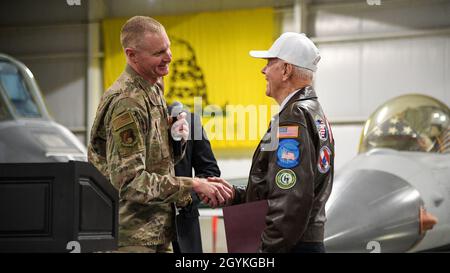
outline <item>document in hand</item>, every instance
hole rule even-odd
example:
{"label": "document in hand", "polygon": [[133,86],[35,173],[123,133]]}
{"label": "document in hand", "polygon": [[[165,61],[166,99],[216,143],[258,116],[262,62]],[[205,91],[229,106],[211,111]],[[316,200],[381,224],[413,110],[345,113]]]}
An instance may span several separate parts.
{"label": "document in hand", "polygon": [[265,219],[268,209],[268,200],[261,200],[258,201],[240,204],[223,208],[224,223],[227,243],[228,253],[256,253],[261,243],[261,235],[265,227]]}

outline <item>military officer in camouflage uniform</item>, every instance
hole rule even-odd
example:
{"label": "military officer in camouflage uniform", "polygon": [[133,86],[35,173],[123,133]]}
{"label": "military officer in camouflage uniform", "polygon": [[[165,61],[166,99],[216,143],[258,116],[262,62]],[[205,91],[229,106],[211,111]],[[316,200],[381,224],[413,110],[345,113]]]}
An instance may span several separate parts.
{"label": "military officer in camouflage uniform", "polygon": [[[268,199],[268,211],[266,217],[266,226],[261,236],[259,252],[325,252],[324,244],[325,204],[331,192],[333,178],[334,152],[334,142],[331,129],[311,84],[320,56],[318,50],[311,40],[299,33],[284,33],[274,43],[268,51],[251,51],[250,56],[267,59],[267,64],[262,71],[267,81],[266,95],[275,99],[280,106],[280,112],[275,117],[270,127],[258,146],[254,154],[247,187],[242,189],[235,186],[233,204]],[[218,177],[212,181],[224,181]]]}
{"label": "military officer in camouflage uniform", "polygon": [[167,112],[167,108],[161,88],[157,83],[158,79],[168,74],[168,66],[172,59],[169,39],[162,25],[150,17],[136,16],[127,21],[121,31],[121,42],[127,58],[127,66],[122,74],[104,94],[101,100],[92,129],[88,151],[89,161],[106,176],[119,192],[119,251],[134,252],[171,252],[170,242],[175,238],[174,222],[175,206],[185,206],[191,202],[190,190],[207,195],[213,199],[216,205],[222,203],[231,196],[231,186],[198,178],[175,177],[173,149],[169,140],[169,131],[174,132],[176,137],[181,136],[184,142],[189,132],[185,121],[182,116],[173,124]]}

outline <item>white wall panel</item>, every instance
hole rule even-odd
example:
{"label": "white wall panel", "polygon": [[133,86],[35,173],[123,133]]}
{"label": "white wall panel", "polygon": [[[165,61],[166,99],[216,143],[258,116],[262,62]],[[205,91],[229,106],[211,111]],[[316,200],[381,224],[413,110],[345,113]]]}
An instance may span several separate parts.
{"label": "white wall panel", "polygon": [[[437,98],[450,106],[450,34],[445,34],[401,38],[391,34],[391,38],[358,40],[365,35],[379,35],[408,32],[427,29],[439,30],[450,27],[450,1],[431,0],[427,1],[410,0],[412,1],[385,1],[381,7],[360,7],[354,10],[349,6],[334,8],[318,6],[314,7],[308,18],[309,33],[323,42],[318,44],[322,57],[316,77],[315,86],[324,109],[330,120],[365,120],[378,107],[393,97],[409,93],[421,93]],[[335,167],[337,171],[357,154],[362,125],[352,125],[332,124],[336,143]],[[345,41],[331,42],[326,38],[344,37]]]}
{"label": "white wall panel", "polygon": [[345,45],[326,45],[320,46],[321,58],[318,70],[316,74],[315,87],[316,91],[329,119],[331,120],[352,117],[357,117],[361,115],[360,82],[361,73],[359,57],[360,55],[360,46],[357,44]]}
{"label": "white wall panel", "polygon": [[360,29],[360,24],[361,24],[359,16],[355,13],[347,12],[333,12],[326,10],[319,10],[314,13],[310,14],[308,26],[309,26],[309,32],[316,37],[329,36],[333,36],[346,35],[356,33],[358,33]]}
{"label": "white wall panel", "polygon": [[365,42],[363,46],[362,61],[362,87],[361,91],[362,101],[362,115],[367,116],[378,106],[390,98],[409,93],[420,93],[432,96],[442,101],[446,101],[445,86],[448,85],[446,77],[450,72],[446,66],[446,37],[426,37],[422,38],[395,40],[374,42]]}
{"label": "white wall panel", "polygon": [[335,5],[331,8],[318,6],[312,9],[308,17],[309,32],[316,37],[337,36],[356,34],[381,33],[388,32],[400,32],[406,30],[426,29],[440,27],[450,27],[450,1],[445,0],[401,1],[394,1],[382,0],[382,6],[372,6],[360,4],[355,7],[348,5],[339,6]]}
{"label": "white wall panel", "polygon": [[443,101],[445,100],[445,93],[446,79],[445,75],[450,73],[450,71],[446,69],[445,65],[446,61],[446,43],[447,37],[424,37],[426,38],[411,39],[411,81],[413,85],[411,88],[414,92],[423,93],[434,97]]}
{"label": "white wall panel", "polygon": [[410,93],[413,87],[411,76],[412,71],[411,62],[411,58],[410,41],[406,40],[394,40],[392,41],[367,42],[363,44],[362,60],[362,84],[361,93],[362,115],[367,117],[381,104],[389,99],[403,94]]}
{"label": "white wall panel", "polygon": [[358,14],[362,18],[361,25],[361,33],[388,32],[416,29],[424,29],[436,27],[442,27],[449,26],[450,8],[450,1],[441,1],[427,0],[429,1],[415,2],[411,1],[411,5],[394,5],[393,3],[391,9],[389,3],[380,9],[375,7],[369,8]]}
{"label": "white wall panel", "polygon": [[357,155],[358,151],[360,138],[363,127],[362,125],[342,125],[338,126],[331,124],[336,145],[335,146],[335,170],[338,171],[350,160]]}

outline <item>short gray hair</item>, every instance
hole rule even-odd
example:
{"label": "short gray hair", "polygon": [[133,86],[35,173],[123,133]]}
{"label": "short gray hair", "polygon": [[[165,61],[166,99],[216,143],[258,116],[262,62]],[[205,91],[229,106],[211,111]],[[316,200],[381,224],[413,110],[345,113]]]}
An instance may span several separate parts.
{"label": "short gray hair", "polygon": [[293,65],[294,69],[294,74],[301,79],[304,80],[312,81],[314,76],[314,72],[308,69],[300,67]]}

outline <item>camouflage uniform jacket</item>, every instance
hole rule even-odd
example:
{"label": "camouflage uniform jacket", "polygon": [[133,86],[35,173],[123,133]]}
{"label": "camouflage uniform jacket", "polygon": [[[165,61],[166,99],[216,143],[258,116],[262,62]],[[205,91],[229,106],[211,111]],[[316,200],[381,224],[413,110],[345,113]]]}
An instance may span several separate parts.
{"label": "camouflage uniform jacket", "polygon": [[182,177],[175,177],[174,168],[174,158],[171,146],[169,142],[169,123],[166,104],[162,91],[158,85],[152,85],[137,74],[131,67],[127,66],[123,73],[102,97],[91,132],[88,154],[89,161],[106,176],[113,185],[119,192],[119,246],[141,245],[146,246],[169,243],[175,237],[174,218],[174,203],[180,206],[185,206],[191,202],[190,193],[192,186],[192,178]]}

